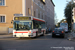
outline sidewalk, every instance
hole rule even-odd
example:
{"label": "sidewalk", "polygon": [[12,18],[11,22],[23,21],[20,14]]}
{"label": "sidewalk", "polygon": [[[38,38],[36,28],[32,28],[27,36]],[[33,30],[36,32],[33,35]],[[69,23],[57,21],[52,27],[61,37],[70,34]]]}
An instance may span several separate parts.
{"label": "sidewalk", "polygon": [[68,34],[68,40],[70,40],[75,41],[75,33],[73,32],[72,32]]}
{"label": "sidewalk", "polygon": [[13,38],[13,35],[11,34],[7,34],[5,35],[0,35],[0,39],[3,38]]}

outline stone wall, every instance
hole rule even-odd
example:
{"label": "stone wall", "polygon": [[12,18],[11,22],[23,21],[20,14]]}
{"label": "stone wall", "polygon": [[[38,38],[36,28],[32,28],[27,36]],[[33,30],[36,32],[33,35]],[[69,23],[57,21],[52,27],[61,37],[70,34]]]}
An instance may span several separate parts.
{"label": "stone wall", "polygon": [[8,34],[8,29],[10,28],[6,27],[0,27],[0,34]]}

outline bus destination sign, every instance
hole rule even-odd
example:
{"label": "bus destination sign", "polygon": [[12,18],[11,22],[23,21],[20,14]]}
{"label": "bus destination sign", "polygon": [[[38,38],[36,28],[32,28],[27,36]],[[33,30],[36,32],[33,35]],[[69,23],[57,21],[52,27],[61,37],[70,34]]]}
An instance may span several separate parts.
{"label": "bus destination sign", "polygon": [[14,20],[31,20],[31,17],[14,17]]}

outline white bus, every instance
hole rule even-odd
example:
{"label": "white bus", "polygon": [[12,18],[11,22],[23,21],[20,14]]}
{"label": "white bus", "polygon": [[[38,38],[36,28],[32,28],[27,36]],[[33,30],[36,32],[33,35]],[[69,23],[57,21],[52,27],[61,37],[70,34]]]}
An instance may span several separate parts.
{"label": "white bus", "polygon": [[42,35],[44,35],[46,33],[45,24],[45,20],[33,17],[32,16],[30,17],[26,16],[28,17],[24,16],[19,16],[21,17],[17,16],[19,17],[14,17],[13,24],[13,37],[36,37]]}
{"label": "white bus", "polygon": [[68,23],[60,23],[60,28],[63,28],[65,32],[68,32]]}

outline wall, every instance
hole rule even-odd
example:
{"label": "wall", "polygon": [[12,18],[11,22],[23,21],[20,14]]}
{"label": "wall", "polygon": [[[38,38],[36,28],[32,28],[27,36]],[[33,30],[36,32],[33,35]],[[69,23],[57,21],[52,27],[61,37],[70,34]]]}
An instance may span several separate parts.
{"label": "wall", "polygon": [[0,34],[8,34],[8,27],[0,27]]}
{"label": "wall", "polygon": [[11,25],[11,20],[13,20],[14,14],[18,14],[22,13],[22,0],[6,0],[6,6],[0,6],[0,15],[5,15],[5,23],[0,23],[0,33],[8,33],[8,27],[14,26],[13,25],[12,23]]}
{"label": "wall", "polygon": [[11,20],[13,20],[14,14],[18,14],[22,13],[22,0],[6,0],[6,6],[0,6],[0,15],[6,15],[5,19],[6,18],[5,20],[7,21],[4,23],[0,23],[0,27],[6,27],[13,26],[13,24],[11,24]]}

